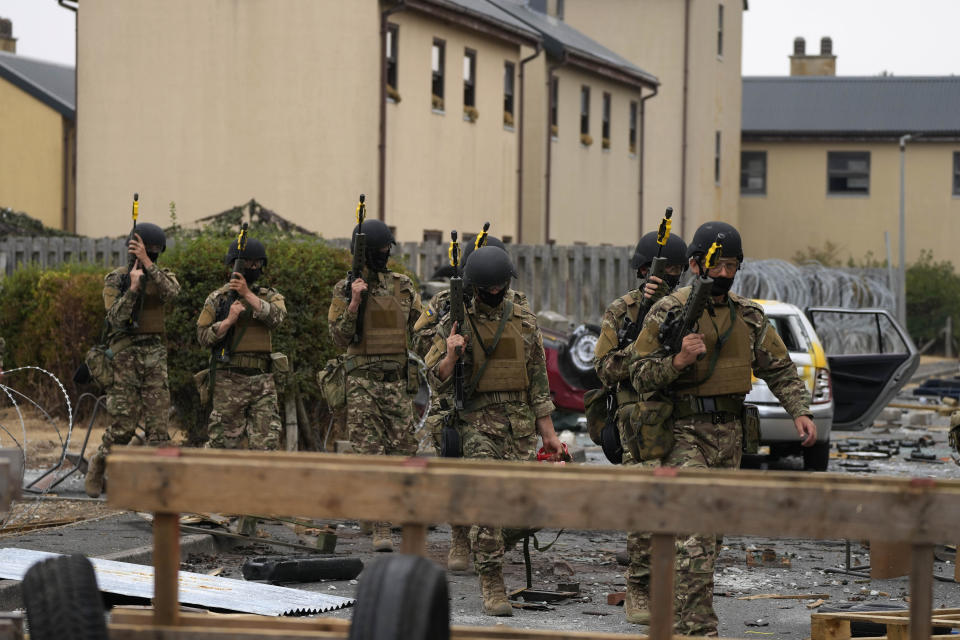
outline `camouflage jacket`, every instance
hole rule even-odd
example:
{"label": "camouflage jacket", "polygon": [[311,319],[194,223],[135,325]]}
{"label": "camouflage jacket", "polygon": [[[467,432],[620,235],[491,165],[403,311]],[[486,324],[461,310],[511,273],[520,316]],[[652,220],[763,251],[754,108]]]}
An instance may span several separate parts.
{"label": "camouflage jacket", "polygon": [[[225,284],[207,296],[197,323],[197,337],[201,346],[207,348],[214,346],[222,339],[216,336],[223,318],[218,320],[218,311],[222,305],[226,306],[229,285]],[[261,301],[261,307],[259,311],[252,311],[244,300],[244,305],[248,307],[244,314],[250,313],[254,319],[261,321],[266,327],[272,331],[284,321],[287,315],[284,297],[273,288],[254,285],[251,289]]]}
{"label": "camouflage jacket", "polygon": [[[127,334],[126,328],[138,304],[140,292],[133,292],[128,287],[121,295],[121,288],[128,271],[127,265],[114,270],[105,277],[102,295],[106,312],[106,319],[108,324],[107,343]],[[144,281],[141,287],[141,293],[145,287],[147,279],[152,280],[157,286],[161,300],[165,303],[177,296],[180,291],[180,286],[174,274],[168,269],[160,269],[154,262],[144,273]]]}
{"label": "camouflage jacket", "polygon": [[[541,332],[537,324],[536,316],[525,306],[521,306],[521,329],[523,338],[527,377],[529,381],[526,404],[532,409],[535,417],[539,418],[550,415],[555,409],[551,398]],[[452,325],[452,316],[448,313],[441,318],[437,324],[432,346],[424,359],[431,372],[439,394],[451,393],[453,376],[441,382],[437,375],[437,370],[446,353],[446,341]],[[466,308],[466,314],[477,319],[500,321],[505,304],[492,309],[473,300]],[[467,345],[462,356],[465,370],[472,371],[473,363],[473,331],[468,319],[462,332],[467,340]]]}
{"label": "camouflage jacket", "polygon": [[[449,298],[451,292],[447,289],[436,294],[424,308],[414,327],[414,331],[412,339],[412,350],[424,359],[432,346],[439,320],[449,312],[450,303]],[[528,302],[524,293],[510,289],[507,294],[512,296],[513,302],[529,310]]]}
{"label": "camouflage jacket", "polygon": [[[749,326],[752,355],[752,371],[755,376],[764,380],[789,414],[795,418],[801,415],[812,415],[809,411],[809,392],[797,373],[797,369],[779,335],[766,317],[762,307],[757,303],[733,294],[729,294],[737,314]],[[673,354],[666,354],[658,339],[659,330],[669,311],[681,312],[683,305],[675,295],[668,295],[653,306],[645,319],[640,337],[628,348],[630,355],[630,380],[639,394],[659,390],[669,390],[671,385],[682,373],[673,366]],[[651,349],[639,345],[654,345]]]}
{"label": "camouflage jacket", "polygon": [[[367,271],[364,279],[368,286],[367,295],[378,296],[394,296],[394,282],[399,281],[400,302],[407,319],[408,342],[412,335],[415,324],[423,310],[419,295],[413,282],[407,275],[393,272],[380,272],[375,274],[376,279]],[[328,326],[331,337],[335,345],[343,349],[347,348],[355,335],[358,313],[349,311],[349,299],[343,295],[347,281],[345,277],[336,284],[328,313]],[[382,356],[358,356],[370,359],[378,359]]]}
{"label": "camouflage jacket", "polygon": [[[628,359],[628,345],[623,349],[619,349],[620,333],[627,319],[634,323],[638,322],[639,306],[642,299],[641,289],[634,289],[624,296],[616,299],[609,305],[603,316],[600,336],[596,344],[594,358],[596,372],[603,385],[610,389],[615,389],[620,381],[629,380]],[[623,299],[628,296],[633,301],[629,304]]]}

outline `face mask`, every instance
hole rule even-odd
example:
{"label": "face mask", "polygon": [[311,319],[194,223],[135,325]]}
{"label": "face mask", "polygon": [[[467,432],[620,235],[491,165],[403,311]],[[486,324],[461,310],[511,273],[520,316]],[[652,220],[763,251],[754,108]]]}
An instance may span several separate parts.
{"label": "face mask", "polygon": [[478,288],[476,292],[478,300],[485,305],[492,308],[498,307],[504,299],[507,289],[505,288],[495,294],[489,292]]}
{"label": "face mask", "polygon": [[733,282],[733,278],[717,277],[713,279],[713,283],[711,287],[711,296],[719,296],[726,295],[732,287]]}
{"label": "face mask", "polygon": [[147,255],[152,262],[156,262],[158,260],[159,254],[158,252],[147,252]]}
{"label": "face mask", "polygon": [[374,251],[367,254],[367,265],[371,270],[379,272],[384,272],[388,271],[387,264],[389,257],[389,252]]}
{"label": "face mask", "polygon": [[670,289],[674,289],[679,283],[681,275],[675,275],[665,274],[663,277],[664,282],[668,285]]}
{"label": "face mask", "polygon": [[248,285],[252,285],[258,278],[261,274],[262,270],[258,268],[253,269],[244,269],[242,273]]}

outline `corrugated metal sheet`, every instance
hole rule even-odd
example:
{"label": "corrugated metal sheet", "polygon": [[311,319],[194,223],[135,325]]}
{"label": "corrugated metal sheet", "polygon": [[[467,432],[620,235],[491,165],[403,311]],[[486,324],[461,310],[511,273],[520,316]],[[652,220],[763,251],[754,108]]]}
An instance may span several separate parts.
{"label": "corrugated metal sheet", "polygon": [[[259,614],[268,616],[301,615],[325,612],[354,605],[354,599],[271,585],[179,571],[179,599],[180,603],[231,611]],[[100,591],[148,599],[153,598],[154,568],[149,566],[92,558]],[[60,554],[15,548],[0,549],[0,578],[22,580],[27,570],[35,563]]]}
{"label": "corrugated metal sheet", "polygon": [[897,134],[921,132],[928,134],[960,133],[960,77],[842,77],[744,77],[743,82],[742,109],[742,130],[745,135],[766,133],[799,134],[830,133]]}

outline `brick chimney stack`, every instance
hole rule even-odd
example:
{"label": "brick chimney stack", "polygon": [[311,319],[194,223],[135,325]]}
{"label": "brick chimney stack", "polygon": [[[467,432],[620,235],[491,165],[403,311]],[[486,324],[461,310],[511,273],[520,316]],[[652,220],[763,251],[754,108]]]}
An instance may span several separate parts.
{"label": "brick chimney stack", "polygon": [[16,53],[16,38],[13,37],[12,30],[12,20],[5,18],[0,18],[0,51],[4,51],[12,53]]}
{"label": "brick chimney stack", "polygon": [[831,37],[822,37],[821,42],[821,47],[819,55],[805,53],[805,40],[799,37],[794,40],[794,53],[790,56],[791,70],[790,76],[836,76],[836,57],[833,53],[833,45]]}

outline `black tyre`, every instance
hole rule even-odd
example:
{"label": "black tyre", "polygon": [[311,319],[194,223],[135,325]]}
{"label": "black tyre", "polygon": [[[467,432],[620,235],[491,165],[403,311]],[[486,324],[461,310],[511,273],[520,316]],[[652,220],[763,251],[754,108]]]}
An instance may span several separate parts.
{"label": "black tyre", "polygon": [[598,388],[602,386],[594,368],[594,350],[600,334],[600,327],[592,324],[584,324],[577,327],[572,333],[565,347],[559,354],[560,358],[558,363],[561,374],[569,385],[577,388],[588,389]]}
{"label": "black tyre", "polygon": [[802,447],[802,453],[804,465],[804,470],[811,471],[826,471],[828,467],[830,448],[830,443],[828,439],[827,441],[818,441],[810,447]]}
{"label": "black tyre", "polygon": [[108,636],[104,615],[104,605],[97,584],[93,566],[85,556],[77,554],[52,558],[36,563],[27,571],[22,584],[22,589],[31,639],[36,640],[106,640]]}
{"label": "black tyre", "polygon": [[368,566],[361,574],[349,636],[349,640],[450,640],[450,613],[445,570],[421,556],[399,555],[378,560]]}

